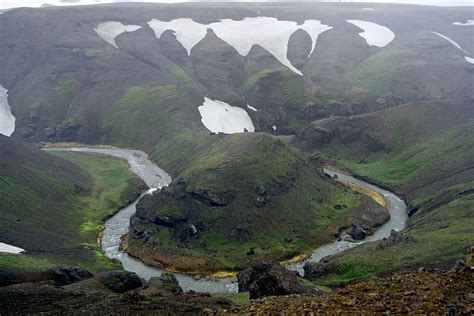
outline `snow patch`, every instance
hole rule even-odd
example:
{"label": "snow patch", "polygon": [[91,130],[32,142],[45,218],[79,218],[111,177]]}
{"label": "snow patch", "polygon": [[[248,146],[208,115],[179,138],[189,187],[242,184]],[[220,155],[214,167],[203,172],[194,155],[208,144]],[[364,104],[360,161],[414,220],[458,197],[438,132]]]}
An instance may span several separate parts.
{"label": "snow patch", "polygon": [[473,58],[466,56],[464,57],[466,61],[472,64],[474,64],[474,58]]}
{"label": "snow patch", "polygon": [[248,105],[247,104],[247,108],[255,112],[258,112],[259,110],[252,106]]}
{"label": "snow patch", "polygon": [[306,20],[303,24],[299,25],[293,21],[284,21],[269,17],[248,17],[241,20],[224,19],[220,21],[206,25],[196,22],[188,18],[182,18],[173,20],[166,22],[154,19],[147,23],[154,31],[157,38],[160,38],[163,33],[167,30],[174,31],[177,39],[186,49],[189,55],[193,47],[201,40],[205,37],[208,29],[212,29],[216,35],[218,37],[237,50],[240,55],[247,56],[250,50],[253,45],[259,45],[265,49],[284,65],[296,73],[302,75],[301,71],[295,68],[287,58],[288,44],[290,36],[297,30],[301,29],[307,32],[310,36],[312,40],[312,48],[310,54],[314,51],[318,36],[333,27],[323,24],[318,20]]}
{"label": "snow patch", "polygon": [[355,20],[346,20],[347,22],[352,24],[362,29],[364,31],[358,34],[365,39],[368,45],[372,46],[383,47],[390,43],[395,37],[395,34],[388,28],[384,26],[371,22],[367,21]]}
{"label": "snow patch", "polygon": [[374,9],[372,8],[363,8],[360,10],[369,11],[374,11]]}
{"label": "snow patch", "polygon": [[273,125],[272,128],[275,132],[277,129],[276,125]]}
{"label": "snow patch", "polygon": [[467,54],[471,54],[469,52],[464,49],[456,42],[447,36],[433,31],[430,33],[432,33],[446,40],[454,46],[463,52]]}
{"label": "snow patch", "polygon": [[464,26],[470,26],[474,25],[474,20],[470,19],[468,19],[465,23],[459,22],[454,22],[453,25]]}
{"label": "snow patch", "polygon": [[190,54],[191,50],[198,42],[204,38],[207,32],[208,26],[198,23],[193,20],[189,18],[180,18],[166,22],[155,19],[153,19],[147,23],[155,34],[157,38],[160,38],[163,33],[167,30],[171,30],[174,31],[176,38],[184,47],[187,51],[188,55]]}
{"label": "snow patch", "polygon": [[10,245],[0,242],[0,253],[11,253],[18,254],[25,251],[24,249]]}
{"label": "snow patch", "polygon": [[135,25],[124,25],[120,22],[112,21],[107,21],[109,22],[100,23],[94,30],[101,38],[116,48],[118,47],[114,39],[121,34],[127,32],[132,32],[137,30],[141,28],[141,26]]}
{"label": "snow patch", "polygon": [[254,132],[255,128],[247,112],[241,108],[232,106],[224,102],[210,99],[205,97],[203,105],[198,107],[200,113],[202,118],[201,120],[205,127],[212,132],[230,134],[243,132],[246,130],[249,132]]}
{"label": "snow patch", "polygon": [[8,90],[1,85],[0,86],[0,133],[6,136],[10,136],[14,132],[15,128],[15,117],[12,115],[10,106],[8,102]]}

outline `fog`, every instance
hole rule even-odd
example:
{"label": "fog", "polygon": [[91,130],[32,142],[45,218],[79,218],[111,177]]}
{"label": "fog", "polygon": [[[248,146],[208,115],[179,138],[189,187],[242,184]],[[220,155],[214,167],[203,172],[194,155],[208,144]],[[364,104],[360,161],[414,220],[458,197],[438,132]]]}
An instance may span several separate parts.
{"label": "fog", "polygon": [[[18,7],[38,7],[50,5],[88,5],[108,3],[125,2],[171,3],[182,2],[201,2],[201,0],[190,0],[192,1],[184,0],[141,0],[137,1],[131,0],[0,0],[0,9],[8,9]],[[474,6],[474,0],[415,0],[411,1],[403,0],[369,0],[359,1],[349,0],[345,1],[333,0],[316,0],[313,2],[349,2],[353,3],[357,2],[384,3],[396,3],[415,4],[424,5],[447,6]],[[232,1],[218,0],[215,2],[238,2],[240,1]],[[285,2],[299,2],[301,1],[287,0]],[[244,0],[240,2],[253,2],[254,1]],[[275,2],[272,0],[267,1],[260,1],[263,2]],[[204,0],[208,2],[213,0]]]}

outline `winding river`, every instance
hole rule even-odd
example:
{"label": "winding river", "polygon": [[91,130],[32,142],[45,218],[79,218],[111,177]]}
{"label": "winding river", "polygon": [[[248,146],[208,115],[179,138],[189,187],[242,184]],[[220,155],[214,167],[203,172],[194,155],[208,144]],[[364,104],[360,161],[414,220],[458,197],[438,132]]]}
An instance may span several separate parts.
{"label": "winding river", "polygon": [[[136,212],[136,205],[143,196],[168,185],[171,181],[171,177],[165,172],[149,160],[147,154],[141,151],[106,147],[58,147],[46,149],[54,151],[66,151],[103,154],[118,157],[127,160],[131,170],[143,179],[150,189],[139,197],[135,202],[124,208],[106,222],[101,241],[101,247],[107,257],[120,260],[125,270],[137,273],[141,278],[148,279],[154,276],[160,276],[165,270],[150,267],[137,259],[120,250],[121,237],[127,233],[129,229],[130,217]],[[379,193],[384,197],[388,204],[391,217],[389,221],[377,229],[375,233],[359,242],[336,241],[317,248],[306,261],[289,265],[288,269],[296,271],[302,275],[305,262],[317,262],[326,256],[333,255],[367,242],[379,240],[389,236],[392,229],[400,231],[404,229],[408,218],[406,205],[403,200],[390,192],[363,181],[330,169],[323,170],[332,176],[337,175],[337,181],[344,183],[352,183]],[[182,288],[186,291],[191,290],[199,292],[237,292],[238,288],[236,278],[214,279],[203,278],[197,279],[187,275],[175,273]]]}

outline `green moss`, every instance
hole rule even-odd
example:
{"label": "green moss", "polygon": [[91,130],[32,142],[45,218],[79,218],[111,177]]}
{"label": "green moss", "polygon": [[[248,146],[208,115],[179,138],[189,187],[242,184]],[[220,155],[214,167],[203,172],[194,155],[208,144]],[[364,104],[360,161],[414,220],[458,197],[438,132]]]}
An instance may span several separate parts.
{"label": "green moss", "polygon": [[402,50],[398,49],[384,49],[372,55],[360,63],[352,70],[345,75],[345,79],[354,86],[363,89],[376,95],[383,95],[390,92],[393,86],[397,86],[400,75],[404,70],[400,64],[400,60],[408,57],[412,55],[411,51],[406,49]]}
{"label": "green moss", "polygon": [[88,195],[79,197],[79,204],[76,214],[78,221],[73,223],[71,229],[78,231],[83,242],[94,242],[103,223],[102,219],[106,216],[113,214],[124,205],[123,194],[129,190],[136,190],[136,176],[128,169],[128,165],[126,161],[105,156],[100,156],[87,154],[58,152],[57,155],[70,161],[79,166],[89,174],[92,180],[92,186]]}
{"label": "green moss", "polygon": [[[73,162],[70,166],[78,174],[65,174],[56,166],[51,169],[25,164],[21,167],[25,169],[26,179],[19,175],[13,176],[0,175],[0,193],[2,197],[0,204],[3,231],[13,237],[15,229],[31,235],[25,242],[22,236],[19,246],[28,250],[47,248],[40,255],[0,256],[0,264],[25,268],[41,267],[57,264],[79,265],[93,271],[120,267],[117,263],[105,257],[95,242],[102,226],[104,217],[113,214],[127,202],[123,193],[136,192],[141,182],[129,169],[126,161],[103,156],[97,156],[75,153],[56,153],[56,155]],[[53,249],[69,249],[66,253],[62,251],[57,252]],[[14,257],[19,261],[16,265]]]}
{"label": "green moss", "polygon": [[9,268],[15,268],[41,270],[46,269],[58,264],[58,262],[50,258],[39,257],[37,256],[33,256],[25,254],[16,254],[0,253],[0,267]]}
{"label": "green moss", "polygon": [[[130,147],[143,149],[150,154],[151,158],[167,171],[174,175],[195,158],[196,154],[206,149],[209,145],[218,140],[219,136],[211,137],[204,128],[197,128],[192,124],[184,123],[190,121],[201,124],[195,98],[189,92],[196,92],[195,88],[170,86],[146,86],[129,88],[115,109],[109,120],[104,125],[104,131],[110,135],[108,142],[123,147]],[[182,111],[181,108],[188,108]]]}
{"label": "green moss", "polygon": [[216,293],[212,293],[212,296],[218,298],[226,299],[231,301],[235,304],[240,305],[246,305],[250,303],[249,297],[249,293],[247,292],[235,293],[220,292]]}
{"label": "green moss", "polygon": [[195,82],[187,72],[182,68],[174,63],[170,62],[169,66],[168,67],[168,71],[180,82],[190,86],[195,86],[196,84]]}
{"label": "green moss", "polygon": [[[416,144],[401,151],[393,151],[383,154],[374,155],[368,159],[367,163],[363,164],[358,164],[356,160],[350,159],[348,155],[334,152],[328,154],[333,158],[338,159],[339,163],[353,170],[358,174],[369,177],[390,185],[401,185],[415,181],[428,184],[431,178],[450,174],[452,170],[462,165],[471,160],[474,154],[474,120],[461,126],[451,129],[436,137],[428,141],[418,144]],[[395,135],[394,139],[396,144],[398,138]]]}
{"label": "green moss", "polygon": [[51,102],[53,107],[51,115],[55,117],[57,121],[63,120],[66,116],[68,110],[69,110],[71,102],[78,87],[78,82],[74,79],[65,79],[58,84],[54,89],[55,95]]}

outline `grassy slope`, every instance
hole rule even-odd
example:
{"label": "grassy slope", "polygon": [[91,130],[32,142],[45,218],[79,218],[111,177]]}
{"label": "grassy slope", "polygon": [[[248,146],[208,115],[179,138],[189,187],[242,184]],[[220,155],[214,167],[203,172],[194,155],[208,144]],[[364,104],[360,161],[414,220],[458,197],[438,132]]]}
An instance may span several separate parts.
{"label": "grassy slope", "polygon": [[[2,240],[24,248],[31,253],[19,256],[4,254],[0,255],[0,265],[30,268],[39,268],[61,263],[79,265],[92,270],[117,267],[116,263],[106,259],[98,248],[96,242],[104,217],[113,213],[132,198],[129,192],[136,192],[142,183],[128,168],[126,162],[112,158],[69,153],[57,154],[73,163],[60,159],[50,154],[35,150],[29,153],[31,160],[22,167],[15,169],[15,174],[2,175],[0,189],[3,198],[0,204],[0,211],[2,215],[2,222],[5,228]],[[15,235],[15,230],[22,230],[21,236]],[[40,155],[42,160],[35,160],[34,155]]]}
{"label": "grassy slope", "polygon": [[[195,204],[190,196],[184,199],[169,199],[154,206],[160,214],[176,219],[182,214],[193,223],[203,222],[205,227],[198,239],[189,238],[186,249],[178,245],[175,229],[160,227],[154,236],[167,250],[171,250],[176,254],[209,258],[220,261],[227,269],[236,269],[247,260],[245,254],[250,248],[254,248],[258,256],[271,256],[281,260],[301,253],[330,240],[333,235],[323,230],[336,218],[361,205],[361,197],[357,194],[345,191],[321,177],[317,165],[311,165],[298,150],[291,148],[275,137],[262,134],[243,134],[231,135],[217,143],[212,149],[189,166],[179,177],[187,182],[186,190],[189,195],[196,190],[218,195],[222,194],[230,196],[231,203],[220,207],[206,207],[201,204]],[[271,200],[265,207],[259,208],[255,204],[258,196],[255,192],[257,186],[264,186]],[[344,208],[334,208],[338,204]]]}
{"label": "grassy slope", "polygon": [[474,120],[455,128],[453,128],[430,140],[403,148],[397,148],[396,143],[400,137],[394,134],[405,132],[395,129],[392,139],[392,149],[385,153],[378,153],[371,156],[366,156],[367,163],[358,163],[359,157],[350,157],[341,146],[333,146],[325,151],[329,158],[335,158],[338,163],[360,175],[371,178],[389,187],[398,188],[403,193],[408,193],[405,188],[411,188],[423,186],[461,170],[466,166],[474,164]]}
{"label": "grassy slope", "polygon": [[[474,180],[459,179],[458,183],[451,184],[424,195],[418,196],[410,202],[411,206],[418,210],[409,220],[406,232],[412,239],[384,249],[375,249],[376,243],[365,244],[334,260],[343,267],[339,275],[330,275],[315,282],[323,284],[341,280],[345,281],[370,276],[378,272],[395,270],[403,267],[438,264],[465,257],[469,248],[474,242],[474,220],[473,216],[474,204]],[[327,153],[342,166],[364,176],[392,187],[401,192],[411,193],[413,189],[424,186],[474,165],[474,121],[449,130],[426,142],[402,149],[371,157],[367,163],[359,164],[351,158],[333,150]]]}
{"label": "grassy slope", "polygon": [[204,149],[215,140],[202,128],[197,128],[197,124],[201,124],[199,115],[193,95],[195,91],[192,87],[186,86],[147,86],[143,87],[135,87],[128,89],[108,121],[106,123],[104,128],[108,130],[110,135],[109,142],[124,147],[141,148],[148,152],[153,160],[166,170],[174,174],[192,160],[193,156]]}
{"label": "grassy slope", "polygon": [[285,109],[286,119],[283,123],[290,128],[296,128],[301,127],[301,119],[296,116],[296,114],[303,103],[304,91],[304,82],[302,77],[296,74],[286,67],[273,69],[264,69],[253,75],[244,82],[243,88],[244,94],[248,96],[252,95],[251,100],[258,103],[254,105],[261,111],[266,111],[272,114],[275,120],[278,116],[275,111],[281,107]]}
{"label": "grassy slope", "polygon": [[396,81],[400,76],[403,71],[399,64],[401,59],[408,58],[413,53],[409,50],[390,49],[386,49],[370,56],[359,64],[352,70],[345,75],[345,79],[353,85],[376,95],[383,95],[390,92],[397,83]]}

